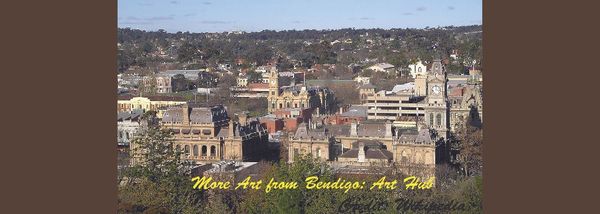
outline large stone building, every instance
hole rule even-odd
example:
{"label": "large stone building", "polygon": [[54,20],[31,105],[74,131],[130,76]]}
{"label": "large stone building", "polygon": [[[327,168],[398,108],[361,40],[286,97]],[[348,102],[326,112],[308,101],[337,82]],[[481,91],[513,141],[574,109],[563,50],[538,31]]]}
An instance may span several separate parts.
{"label": "large stone building", "polygon": [[210,107],[198,107],[190,108],[187,104],[180,107],[176,107],[170,108],[165,112],[160,125],[173,133],[175,146],[183,151],[186,159],[199,163],[204,163],[215,162],[225,160],[250,161],[258,161],[267,150],[268,134],[258,121],[254,120],[249,120],[244,116],[240,116],[238,122],[232,121],[228,115],[226,109],[221,105]]}
{"label": "large stone building", "polygon": [[142,118],[144,111],[140,109],[136,109],[129,112],[117,112],[117,145],[120,146],[125,147],[129,146],[130,142],[135,136],[142,127],[143,123]]}
{"label": "large stone building", "polygon": [[440,59],[435,59],[432,65],[431,71],[428,73],[427,80],[427,92],[425,112],[425,121],[428,127],[436,131],[439,137],[447,138],[449,129],[448,112],[449,112],[447,100],[447,96],[446,73]]}
{"label": "large stone building", "polygon": [[423,128],[424,124],[420,124],[413,128],[406,128],[394,127],[392,121],[374,121],[370,120],[348,125],[330,125],[317,128],[311,125],[306,125],[299,127],[295,134],[289,138],[288,162],[292,162],[299,155],[311,155],[327,161],[337,166],[365,167],[370,166],[399,166],[401,170],[408,171],[412,167],[421,166],[426,174],[431,175],[435,167],[436,159],[436,149],[435,142],[432,138],[429,129]]}
{"label": "large stone building", "polygon": [[281,87],[279,76],[276,69],[274,67],[269,70],[269,93],[267,97],[268,103],[268,112],[272,113],[279,109],[299,108],[301,109],[314,108],[318,114],[322,112],[330,112],[333,108],[332,104],[334,100],[333,92],[326,88],[314,87],[308,87],[305,85],[298,85]]}

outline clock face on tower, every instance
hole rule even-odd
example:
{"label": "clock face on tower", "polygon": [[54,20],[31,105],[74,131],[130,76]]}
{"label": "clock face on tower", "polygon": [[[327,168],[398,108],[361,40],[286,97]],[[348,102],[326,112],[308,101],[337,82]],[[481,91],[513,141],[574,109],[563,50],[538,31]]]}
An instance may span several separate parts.
{"label": "clock face on tower", "polygon": [[440,86],[436,86],[438,85],[432,87],[432,91],[435,95],[439,95],[441,93],[441,89]]}

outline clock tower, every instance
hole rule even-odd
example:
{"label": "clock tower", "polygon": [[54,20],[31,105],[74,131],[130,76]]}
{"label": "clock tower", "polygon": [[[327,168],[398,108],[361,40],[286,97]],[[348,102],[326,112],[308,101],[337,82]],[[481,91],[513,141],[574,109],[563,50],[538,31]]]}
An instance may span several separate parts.
{"label": "clock tower", "polygon": [[427,75],[427,91],[425,111],[425,119],[427,126],[431,129],[436,130],[439,137],[442,138],[447,139],[448,135],[448,111],[446,87],[446,73],[440,59],[434,59],[432,66]]}
{"label": "clock tower", "polygon": [[269,93],[267,97],[268,101],[268,112],[272,113],[275,109],[277,109],[278,102],[278,98],[280,94],[279,79],[279,75],[276,68],[272,67],[271,67],[269,75]]}

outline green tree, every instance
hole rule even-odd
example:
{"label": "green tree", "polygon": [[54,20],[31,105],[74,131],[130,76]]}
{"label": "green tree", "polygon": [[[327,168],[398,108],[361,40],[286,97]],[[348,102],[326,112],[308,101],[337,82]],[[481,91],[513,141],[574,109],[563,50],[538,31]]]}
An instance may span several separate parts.
{"label": "green tree", "polygon": [[167,210],[171,213],[197,213],[201,211],[201,206],[200,201],[202,196],[201,192],[192,189],[190,185],[191,164],[181,159],[182,152],[173,147],[172,137],[168,131],[152,127],[148,129],[132,140],[132,153],[133,165],[124,171],[127,182],[123,185],[119,187],[119,202],[129,204],[138,207],[142,207],[146,209]]}

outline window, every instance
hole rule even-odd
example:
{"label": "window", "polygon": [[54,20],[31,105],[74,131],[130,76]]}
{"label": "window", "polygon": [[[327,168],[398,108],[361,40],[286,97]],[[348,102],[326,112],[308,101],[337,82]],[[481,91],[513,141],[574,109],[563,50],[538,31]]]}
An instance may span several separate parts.
{"label": "window", "polygon": [[210,147],[210,155],[212,156],[216,156],[216,148],[214,145]]}
{"label": "window", "polygon": [[432,113],[430,113],[429,118],[429,122],[430,126],[433,126],[434,124],[434,114]]}
{"label": "window", "polygon": [[119,138],[123,138],[123,132],[121,130],[119,133]]}
{"label": "window", "polygon": [[315,153],[317,153],[317,157],[320,158],[321,156],[321,149],[319,148],[317,148],[317,152]]}
{"label": "window", "polygon": [[436,118],[436,122],[437,126],[441,126],[442,120],[442,115],[438,113]]}
{"label": "window", "polygon": [[297,157],[299,153],[298,149],[296,148],[294,148],[294,154],[293,152],[295,158],[296,157]]}
{"label": "window", "polygon": [[207,148],[204,144],[202,147],[202,156],[207,156]]}
{"label": "window", "polygon": [[185,155],[189,155],[190,153],[190,149],[189,145],[185,145],[184,148],[184,153]]}
{"label": "window", "polygon": [[125,132],[126,136],[125,134],[126,138],[124,139],[129,139],[130,137],[129,136],[129,132]]}
{"label": "window", "polygon": [[198,147],[199,146],[195,145],[193,147],[193,156],[198,156]]}

